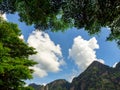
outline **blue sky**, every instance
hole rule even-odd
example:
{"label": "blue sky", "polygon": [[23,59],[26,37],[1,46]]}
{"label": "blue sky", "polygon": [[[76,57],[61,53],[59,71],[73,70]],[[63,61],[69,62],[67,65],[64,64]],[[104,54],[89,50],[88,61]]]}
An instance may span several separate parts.
{"label": "blue sky", "polygon": [[78,75],[87,68],[87,67],[93,60],[97,60],[103,63],[103,60],[105,64],[111,66],[120,60],[120,51],[115,42],[110,42],[106,41],[106,37],[108,37],[109,33],[109,28],[102,28],[100,34],[91,36],[83,29],[77,30],[79,29],[73,28],[71,28],[67,30],[64,32],[51,32],[48,30],[44,31],[46,32],[39,31],[35,31],[34,27],[32,26],[26,26],[25,23],[22,23],[18,21],[19,18],[16,13],[15,15],[7,15],[7,19],[8,21],[17,23],[22,31],[22,33],[24,37],[25,42],[34,47],[38,53],[37,55],[31,56],[30,55],[30,59],[34,59],[36,61],[40,63],[34,67],[30,67],[34,69],[35,69],[35,73],[33,74],[34,78],[32,80],[28,80],[26,81],[28,84],[31,83],[45,84],[50,82],[56,79],[65,79],[69,81],[71,81],[73,77],[77,76]]}

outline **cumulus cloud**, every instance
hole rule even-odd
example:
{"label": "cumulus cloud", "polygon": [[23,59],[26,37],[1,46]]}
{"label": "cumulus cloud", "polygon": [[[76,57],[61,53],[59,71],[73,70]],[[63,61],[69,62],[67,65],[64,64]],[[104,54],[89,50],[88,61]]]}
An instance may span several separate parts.
{"label": "cumulus cloud", "polygon": [[35,48],[37,52],[37,54],[35,55],[30,56],[30,59],[32,59],[36,61],[37,62],[39,63],[35,66],[30,68],[33,68],[35,70],[34,74],[38,76],[42,77],[46,76],[48,72],[56,72],[60,71],[60,66],[64,64],[65,63],[62,57],[62,54],[61,49],[59,44],[57,45],[55,45],[53,41],[50,38],[48,34],[41,31],[36,31],[38,30],[34,31],[33,31],[31,35],[29,36],[28,41],[27,41],[29,45]]}
{"label": "cumulus cloud", "polygon": [[105,62],[101,59],[97,59],[96,54],[96,53],[95,49],[99,49],[99,44],[98,46],[97,41],[95,37],[94,37],[87,41],[88,40],[84,40],[81,36],[79,36],[75,38],[74,41],[74,42],[71,49],[69,49],[69,57],[72,58],[79,68],[79,69],[83,70],[82,71],[86,69],[87,67],[88,66],[95,60],[99,61],[103,63]]}

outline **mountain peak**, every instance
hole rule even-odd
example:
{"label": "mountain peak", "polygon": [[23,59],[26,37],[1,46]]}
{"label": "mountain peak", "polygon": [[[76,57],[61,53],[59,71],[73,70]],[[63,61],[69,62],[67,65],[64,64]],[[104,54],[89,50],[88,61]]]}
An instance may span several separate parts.
{"label": "mountain peak", "polygon": [[[103,71],[105,71],[109,69],[110,69],[112,68],[98,61],[93,61],[87,68],[84,72],[88,72],[93,70],[96,69]],[[91,71],[91,73],[92,73],[92,72]]]}
{"label": "mountain peak", "polygon": [[98,61],[94,61],[88,66],[99,66],[97,67],[102,66],[107,66],[102,63]]}
{"label": "mountain peak", "polygon": [[100,62],[95,60],[95,61],[92,62],[92,64],[103,64]]}

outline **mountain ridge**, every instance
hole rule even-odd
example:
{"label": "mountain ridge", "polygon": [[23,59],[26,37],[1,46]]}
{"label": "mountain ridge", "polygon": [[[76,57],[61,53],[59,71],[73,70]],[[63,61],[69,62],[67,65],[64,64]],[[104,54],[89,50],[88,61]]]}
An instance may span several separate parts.
{"label": "mountain ridge", "polygon": [[34,85],[28,85],[31,86],[36,90],[120,90],[120,62],[118,62],[118,64],[114,68],[103,64],[97,61],[93,61],[84,72],[83,72],[77,77],[73,78],[72,82],[70,83],[64,79],[59,79],[49,83],[46,86],[38,85],[38,87],[34,87]]}

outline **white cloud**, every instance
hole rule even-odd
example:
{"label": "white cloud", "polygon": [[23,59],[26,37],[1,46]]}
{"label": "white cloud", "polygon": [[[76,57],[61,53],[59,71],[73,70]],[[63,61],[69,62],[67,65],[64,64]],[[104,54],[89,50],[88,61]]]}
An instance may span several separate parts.
{"label": "white cloud", "polygon": [[55,45],[53,41],[52,42],[48,34],[41,31],[36,31],[38,30],[34,31],[33,32],[29,37],[28,40],[28,44],[33,47],[35,48],[38,53],[35,55],[30,56],[30,59],[32,59],[36,61],[37,62],[39,63],[36,66],[32,67],[35,71],[35,73],[34,74],[39,76],[42,77],[46,76],[48,72],[56,72],[60,71],[60,66],[64,64],[65,63],[62,57],[62,53],[61,50],[60,45]]}
{"label": "white cloud", "polygon": [[24,40],[24,35],[21,34],[19,37],[19,39]]}
{"label": "white cloud", "polygon": [[67,81],[71,83],[73,79],[79,75],[79,72],[77,70],[73,69],[71,73],[66,75],[66,79],[69,80]]}
{"label": "white cloud", "polygon": [[40,77],[43,77],[47,75],[47,72],[46,71],[41,69],[40,67],[39,69],[39,65],[35,65],[37,66],[31,67],[29,68],[35,70],[34,73],[36,75]]}
{"label": "white cloud", "polygon": [[79,68],[79,69],[83,70],[82,71],[86,69],[88,65],[89,65],[95,60],[99,61],[103,63],[105,62],[101,59],[97,59],[96,57],[96,53],[95,49],[99,49],[99,44],[98,46],[97,41],[95,37],[94,37],[87,41],[88,40],[84,40],[81,36],[79,36],[75,38],[74,41],[74,42],[71,49],[69,49],[69,57],[73,59]]}
{"label": "white cloud", "polygon": [[0,14],[0,18],[1,17],[5,20],[7,20],[6,14]]}
{"label": "white cloud", "polygon": [[114,63],[112,67],[115,68],[118,63],[117,61],[116,63]]}

